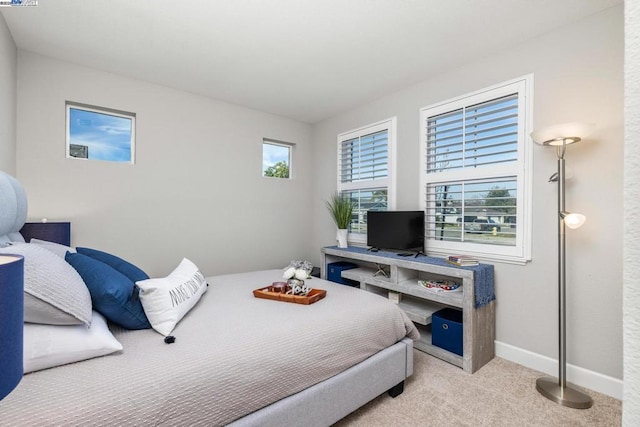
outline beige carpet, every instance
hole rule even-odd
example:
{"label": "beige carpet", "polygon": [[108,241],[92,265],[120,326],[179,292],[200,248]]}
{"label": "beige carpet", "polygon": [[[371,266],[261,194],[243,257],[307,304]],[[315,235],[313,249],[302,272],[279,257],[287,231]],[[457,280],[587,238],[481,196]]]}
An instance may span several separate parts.
{"label": "beige carpet", "polygon": [[621,401],[586,389],[594,401],[592,408],[584,410],[563,407],[548,400],[536,391],[535,380],[543,374],[500,358],[495,358],[473,375],[467,374],[459,368],[414,349],[414,375],[405,382],[405,392],[394,399],[384,394],[337,423],[334,427],[361,426],[509,426],[621,426]]}

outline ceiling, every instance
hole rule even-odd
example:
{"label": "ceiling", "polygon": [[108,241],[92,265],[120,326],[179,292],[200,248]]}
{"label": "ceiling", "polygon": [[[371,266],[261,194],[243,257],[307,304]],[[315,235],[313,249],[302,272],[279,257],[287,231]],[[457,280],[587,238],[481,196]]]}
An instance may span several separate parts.
{"label": "ceiling", "polygon": [[621,0],[190,0],[40,0],[37,7],[0,8],[18,48],[268,112],[310,123],[314,123],[449,69],[520,43],[535,36],[621,3]]}

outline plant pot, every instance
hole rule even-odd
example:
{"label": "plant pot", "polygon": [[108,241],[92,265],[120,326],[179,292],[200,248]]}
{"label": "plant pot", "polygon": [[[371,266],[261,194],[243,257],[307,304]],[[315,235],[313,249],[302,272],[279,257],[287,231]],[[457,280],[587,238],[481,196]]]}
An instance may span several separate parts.
{"label": "plant pot", "polygon": [[346,229],[338,229],[337,232],[337,236],[336,236],[338,244],[337,246],[340,248],[346,248],[348,247],[347,240],[348,230]]}

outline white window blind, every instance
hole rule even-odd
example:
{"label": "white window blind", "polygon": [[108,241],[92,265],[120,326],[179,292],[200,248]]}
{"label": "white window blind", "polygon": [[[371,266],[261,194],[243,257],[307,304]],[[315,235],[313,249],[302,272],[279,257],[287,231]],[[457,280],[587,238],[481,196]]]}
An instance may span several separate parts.
{"label": "white window blind", "polygon": [[366,235],[367,213],[369,210],[384,211],[388,209],[388,192],[387,188],[372,188],[374,189],[348,190],[341,192],[341,194],[351,199],[354,204],[354,209],[350,226],[350,232]]}
{"label": "white window blind", "polygon": [[343,141],[341,145],[341,183],[384,178],[388,176],[388,130],[386,129],[375,133]]}
{"label": "white window blind", "polygon": [[367,221],[367,210],[386,210],[394,207],[394,167],[395,139],[395,118],[374,124],[338,135],[338,191],[352,200],[355,206],[349,231],[349,241],[356,243],[366,243]]}
{"label": "white window blind", "polygon": [[464,242],[487,243],[498,245],[515,246],[516,241],[517,217],[517,186],[515,176],[501,180],[473,181],[450,183],[428,184],[426,192],[427,208],[426,213],[427,239],[456,242]]}
{"label": "white window blind", "polygon": [[510,162],[517,161],[518,111],[518,94],[514,93],[504,97],[427,118],[427,173],[431,173],[451,169],[469,167],[479,167],[502,162]]}
{"label": "white window blind", "polygon": [[433,254],[471,253],[484,258],[518,262],[524,262],[530,258],[530,195],[527,190],[531,146],[528,129],[531,108],[529,104],[532,76],[526,77],[489,88],[449,101],[421,109],[421,122],[423,127],[422,142],[421,202],[426,214],[425,243],[427,251]]}

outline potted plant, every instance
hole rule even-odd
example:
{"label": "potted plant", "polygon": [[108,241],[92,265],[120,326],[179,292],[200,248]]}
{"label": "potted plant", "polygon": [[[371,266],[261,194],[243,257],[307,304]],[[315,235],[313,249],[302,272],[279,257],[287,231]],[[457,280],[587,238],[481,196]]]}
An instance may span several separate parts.
{"label": "potted plant", "polygon": [[331,197],[326,203],[327,207],[330,212],[335,223],[338,229],[337,234],[338,247],[343,248],[347,248],[347,237],[348,229],[351,219],[354,207],[354,204],[351,199],[336,192]]}

